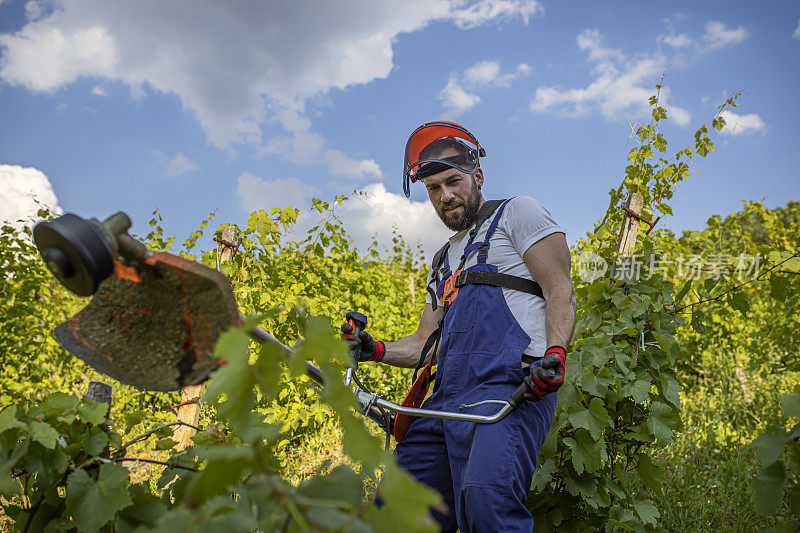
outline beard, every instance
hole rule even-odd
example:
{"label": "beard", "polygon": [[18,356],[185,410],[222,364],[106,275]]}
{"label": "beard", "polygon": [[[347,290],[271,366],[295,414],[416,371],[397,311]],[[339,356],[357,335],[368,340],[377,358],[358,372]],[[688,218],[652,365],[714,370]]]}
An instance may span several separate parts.
{"label": "beard", "polygon": [[[437,214],[446,227],[453,231],[461,231],[469,228],[475,222],[480,206],[480,202],[482,197],[476,181],[473,176],[471,188],[467,197],[463,204],[458,203],[459,200],[436,209]],[[451,208],[458,205],[463,205],[463,212],[461,215],[453,214],[449,215],[445,213],[445,209]]]}

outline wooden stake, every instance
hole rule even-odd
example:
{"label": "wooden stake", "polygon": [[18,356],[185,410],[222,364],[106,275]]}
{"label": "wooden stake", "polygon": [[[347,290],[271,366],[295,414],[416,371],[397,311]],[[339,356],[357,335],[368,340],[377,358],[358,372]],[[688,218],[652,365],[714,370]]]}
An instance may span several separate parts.
{"label": "wooden stake", "polygon": [[[206,383],[183,388],[181,392],[181,403],[178,409],[177,420],[194,426],[198,426],[200,411],[200,399],[206,388]],[[229,226],[223,229],[221,238],[217,248],[217,268],[219,269],[221,263],[231,260],[234,252],[237,236],[235,227]],[[177,425],[173,433],[173,439],[179,444],[174,448],[180,451],[191,445],[191,439],[196,431],[190,427]]]}
{"label": "wooden stake", "polygon": [[[617,246],[617,257],[621,256],[628,255],[633,251],[636,243],[640,221],[638,217],[641,213],[643,206],[643,197],[636,193],[631,193],[628,198],[625,206],[626,210],[619,236]],[[614,277],[617,264],[616,258],[612,265],[611,272],[611,277]]]}

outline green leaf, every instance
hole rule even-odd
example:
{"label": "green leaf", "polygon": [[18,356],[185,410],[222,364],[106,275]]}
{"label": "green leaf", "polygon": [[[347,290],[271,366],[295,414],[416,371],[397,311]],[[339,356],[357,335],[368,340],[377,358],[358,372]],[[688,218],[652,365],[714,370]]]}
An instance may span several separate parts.
{"label": "green leaf", "polygon": [[389,459],[381,486],[381,495],[385,504],[379,508],[371,505],[365,514],[366,521],[375,526],[377,531],[384,531],[388,533],[404,533],[409,531],[422,532],[432,532],[440,530],[429,514],[429,507],[444,509],[441,505],[441,496],[429,488],[419,483],[393,462],[393,458]]}
{"label": "green leaf", "polygon": [[771,514],[775,512],[781,499],[781,495],[786,477],[785,468],[782,462],[776,461],[763,468],[758,474],[754,483],[756,502],[756,507],[762,512],[766,514]]}
{"label": "green leaf", "polygon": [[708,329],[703,322],[705,318],[705,313],[704,313],[698,309],[693,309],[691,319],[691,327],[699,333],[704,333]]}
{"label": "green leaf", "polygon": [[788,294],[788,289],[790,280],[788,276],[774,274],[769,277],[770,289],[770,297],[780,301],[785,301]]}
{"label": "green leaf", "polygon": [[51,418],[62,414],[74,408],[78,405],[79,399],[75,396],[59,392],[55,392],[48,396],[41,405],[41,407],[46,417]]}
{"label": "green leaf", "polygon": [[692,281],[694,280],[688,280],[683,286],[679,292],[676,295],[674,299],[675,303],[679,303],[685,296],[689,291],[691,289]]}
{"label": "green leaf", "polygon": [[8,429],[19,428],[26,428],[25,424],[17,420],[16,415],[16,406],[9,406],[0,413],[0,435]]}
{"label": "green leaf", "polygon": [[594,398],[591,402],[589,408],[584,408],[581,404],[576,402],[570,409],[571,413],[567,416],[570,422],[575,428],[582,428],[588,430],[592,438],[596,440],[601,438],[605,428],[614,426],[613,425],[607,411],[603,406],[603,402],[598,398]]}
{"label": "green leaf", "polygon": [[85,400],[78,408],[78,418],[83,421],[96,426],[107,423],[106,414],[108,411],[108,404],[98,402],[91,400]]}
{"label": "green leaf", "polygon": [[603,498],[600,491],[598,491],[596,478],[593,475],[585,474],[575,477],[568,474],[563,477],[564,481],[564,486],[569,493],[575,496],[582,498],[587,504],[596,509],[603,507],[608,505],[608,496]]}
{"label": "green leaf", "polygon": [[744,293],[740,291],[733,294],[729,301],[730,305],[735,309],[739,311],[745,318],[750,308],[749,301],[747,297]]}
{"label": "green leaf", "polygon": [[669,440],[674,430],[677,430],[680,425],[680,420],[677,415],[677,411],[673,408],[663,403],[655,401],[651,403],[651,410],[647,420],[647,426],[649,431],[658,439],[664,441]]}
{"label": "green leaf", "polygon": [[107,463],[100,467],[97,481],[92,479],[85,470],[79,469],[72,472],[67,478],[66,503],[66,510],[71,516],[79,531],[96,531],[114,518],[117,512],[132,503],[127,489],[129,485],[128,474],[126,469],[114,463]]}
{"label": "green leaf", "polygon": [[178,443],[171,438],[163,438],[156,441],[155,445],[156,449],[161,450],[167,450],[172,448]]}
{"label": "green leaf", "polygon": [[756,449],[757,454],[763,465],[767,465],[778,460],[782,453],[788,437],[784,430],[777,428],[772,428],[763,432],[753,441],[753,445]]}
{"label": "green leaf", "polygon": [[800,418],[800,394],[791,393],[782,394],[780,401],[781,406],[784,416],[791,417]]}
{"label": "green leaf", "polygon": [[532,491],[537,492],[542,492],[550,481],[551,481],[556,470],[556,462],[553,457],[545,460],[544,464],[538,466],[534,472],[532,484]]}
{"label": "green leaf", "polygon": [[643,403],[649,399],[652,388],[652,384],[650,380],[650,376],[645,373],[636,373],[637,378],[631,383],[629,388],[630,394],[634,401],[638,403]]}
{"label": "green leaf", "polygon": [[35,422],[31,425],[30,434],[31,439],[41,444],[46,448],[54,450],[59,434],[52,426],[44,422]]}
{"label": "green leaf", "polygon": [[94,427],[89,436],[84,443],[84,449],[88,455],[98,456],[108,444],[108,438],[106,432]]}
{"label": "green leaf", "polygon": [[[590,366],[584,370],[584,374],[581,380],[581,389],[587,393],[601,398],[605,397],[609,387],[614,383],[614,378],[607,367],[603,367],[595,373]],[[559,390],[559,399],[561,394]]]}
{"label": "green leaf", "polygon": [[671,370],[666,370],[661,373],[662,392],[667,402],[677,409],[680,409],[680,395],[681,387],[676,378]]}
{"label": "green leaf", "polygon": [[329,499],[333,497],[340,499],[347,503],[354,509],[358,507],[361,503],[361,497],[363,486],[362,482],[356,473],[347,465],[339,465],[331,471],[328,475],[314,477],[304,482],[298,489],[299,493],[311,498],[322,499]]}
{"label": "green leaf", "polygon": [[664,478],[663,471],[657,466],[653,462],[649,455],[645,453],[640,453],[637,457],[637,471],[640,479],[644,485],[658,494],[660,494],[663,489],[662,484]]}
{"label": "green leaf", "polygon": [[203,457],[208,457],[209,459],[206,465],[199,474],[193,475],[192,483],[188,493],[190,501],[193,505],[197,505],[217,495],[226,493],[232,485],[239,483],[249,468],[257,468],[254,463],[251,449],[243,446],[236,447],[232,446],[226,446],[209,449],[204,452]]}
{"label": "green leaf", "polygon": [[648,499],[642,499],[640,500],[634,500],[633,506],[638,516],[645,524],[649,524],[655,526],[660,515],[659,512],[652,501]]}
{"label": "green leaf", "polygon": [[9,499],[21,493],[21,487],[17,479],[12,476],[11,469],[5,464],[0,464],[0,493],[4,498]]}
{"label": "green leaf", "polygon": [[[205,394],[210,403],[217,403],[217,412],[219,417],[227,421],[232,428],[238,431],[244,430],[250,419],[250,412],[254,404],[254,389],[256,381],[255,375],[248,362],[250,341],[245,332],[237,328],[231,328],[223,334],[217,342],[215,349],[215,356],[226,360],[227,364],[215,373]],[[219,401],[224,397],[225,401]]]}
{"label": "green leaf", "polygon": [[601,468],[603,460],[607,459],[606,447],[604,439],[593,439],[587,430],[577,430],[575,434],[576,438],[568,437],[563,439],[563,443],[567,445],[571,451],[571,457],[576,473],[580,474],[583,472],[592,472]]}

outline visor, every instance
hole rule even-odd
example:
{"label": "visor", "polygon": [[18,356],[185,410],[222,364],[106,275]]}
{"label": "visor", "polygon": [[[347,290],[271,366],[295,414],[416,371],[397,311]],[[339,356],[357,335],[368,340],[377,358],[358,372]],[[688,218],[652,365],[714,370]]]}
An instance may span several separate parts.
{"label": "visor", "polygon": [[[410,197],[410,183],[414,182],[447,169],[454,168],[468,174],[474,173],[478,167],[479,157],[485,157],[485,151],[474,136],[465,128],[456,123],[444,121],[435,121],[421,125],[411,135],[406,144],[404,160],[403,189],[406,197]],[[422,158],[421,154],[425,148],[435,141],[444,138],[450,138],[467,149],[465,153],[446,157],[430,157]]]}

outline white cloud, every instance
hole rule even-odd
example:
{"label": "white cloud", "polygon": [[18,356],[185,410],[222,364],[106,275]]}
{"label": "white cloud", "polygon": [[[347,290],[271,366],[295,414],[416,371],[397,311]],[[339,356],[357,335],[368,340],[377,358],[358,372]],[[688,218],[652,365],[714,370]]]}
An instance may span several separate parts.
{"label": "white cloud", "polygon": [[258,152],[261,157],[270,154],[276,154],[295,163],[307,166],[323,162],[328,164],[329,170],[333,175],[354,178],[371,177],[381,179],[382,171],[379,165],[372,159],[355,159],[348,156],[339,150],[331,149],[325,149],[326,141],[321,135],[311,131],[311,121],[301,107],[295,106],[285,108],[278,113],[276,118],[290,135],[275,137],[269,140]]}
{"label": "white cloud", "polygon": [[94,96],[103,97],[107,97],[107,92],[103,87],[99,86],[94,86],[91,91],[91,94]]}
{"label": "white cloud", "polygon": [[705,32],[702,38],[706,45],[707,50],[713,50],[740,43],[746,39],[749,35],[746,29],[742,26],[732,29],[727,27],[724,23],[717,21],[711,21],[705,24]]}
{"label": "white cloud", "polygon": [[666,44],[672,47],[677,49],[686,48],[692,45],[694,41],[687,34],[683,33],[679,33],[677,34],[673,32],[668,34],[662,35],[657,38],[658,42]]}
{"label": "white cloud", "polygon": [[749,133],[766,133],[766,125],[762,118],[757,114],[753,113],[745,115],[739,115],[725,109],[720,115],[725,119],[726,125],[721,132],[732,135],[737,135]]}
{"label": "white cloud", "polygon": [[42,13],[42,7],[38,2],[34,0],[29,0],[25,5],[25,15],[28,20],[34,20],[38,18]]}
{"label": "white cloud", "polygon": [[36,219],[38,210],[41,206],[35,202],[34,198],[57,213],[61,211],[57,198],[48,177],[41,171],[35,168],[4,164],[0,164],[0,221],[8,221],[17,228],[22,226],[17,220]]}
{"label": "white cloud", "polygon": [[160,152],[156,152],[156,156],[162,168],[163,175],[167,177],[175,177],[191,171],[199,169],[199,165],[193,160],[188,159],[185,155],[179,152],[173,157],[169,159],[167,155]]}
{"label": "white cloud", "polygon": [[249,212],[261,209],[268,211],[274,206],[283,207],[288,206],[301,207],[305,205],[310,195],[318,192],[318,188],[306,184],[294,177],[269,181],[263,179],[249,172],[244,172],[238,177],[236,193],[240,206],[245,212]]}
{"label": "white cloud", "polygon": [[367,198],[353,198],[344,203],[342,207],[336,209],[336,213],[345,225],[360,250],[364,251],[375,235],[385,246],[391,247],[392,231],[395,226],[408,244],[415,247],[417,242],[421,243],[428,257],[432,256],[453,233],[447,229],[438,217],[429,201],[412,201],[401,195],[388,192],[382,183],[372,183],[362,188],[367,194]]}
{"label": "white cloud", "polygon": [[148,91],[177,94],[185,109],[197,117],[210,143],[223,149],[234,143],[262,143],[264,120],[284,109],[299,109],[309,97],[387,77],[393,68],[393,44],[399,35],[419,30],[434,21],[450,21],[462,29],[505,20],[528,20],[542,10],[536,0],[407,0],[388,3],[362,0],[347,3],[306,1],[239,3],[235,9],[227,2],[195,2],[188,0],[166,3],[156,0],[116,3],[103,0],[63,0],[43,17],[29,23],[17,32],[0,35],[0,78],[7,83],[50,94],[84,76],[128,84],[133,95]]}
{"label": "white cloud", "polygon": [[342,152],[338,150],[327,150],[324,155],[329,163],[329,169],[331,173],[337,176],[352,178],[359,178],[370,177],[380,179],[383,175],[380,167],[373,159],[365,159],[359,160],[348,157]]}
{"label": "white cloud", "polygon": [[458,27],[468,29],[482,25],[488,21],[510,19],[520,17],[527,24],[534,15],[545,12],[537,0],[482,0],[472,3],[457,0],[453,2],[453,6],[466,6],[452,11],[452,18]]}
{"label": "white cloud", "polygon": [[481,102],[481,98],[478,95],[469,93],[459,84],[457,75],[451,75],[446,86],[442,90],[438,96],[445,108],[445,113],[451,117],[455,117],[471,109]]}
{"label": "white cloud", "polygon": [[513,71],[501,75],[500,64],[496,61],[480,61],[463,72],[454,72],[450,74],[447,84],[438,95],[439,99],[443,104],[447,115],[454,117],[471,109],[481,102],[481,97],[474,93],[485,89],[507,87],[518,80],[531,74],[533,68],[524,63],[519,64]]}
{"label": "white cloud", "polygon": [[[588,54],[590,62],[594,63],[592,71],[594,79],[587,87],[567,89],[549,86],[538,87],[529,108],[535,112],[544,112],[554,108],[562,116],[571,117],[584,116],[595,109],[608,118],[630,118],[647,115],[648,99],[655,91],[654,85],[667,69],[668,59],[662,54],[626,56],[619,50],[604,46],[602,33],[595,29],[586,29],[575,38],[579,48]],[[689,112],[677,106],[667,106],[668,111],[676,123],[681,126],[687,125],[691,116]],[[668,86],[661,89],[662,103],[669,102],[670,92]]]}
{"label": "white cloud", "polygon": [[798,20],[798,25],[796,29],[794,31],[792,35],[793,38],[796,39],[800,39],[800,20]]}

